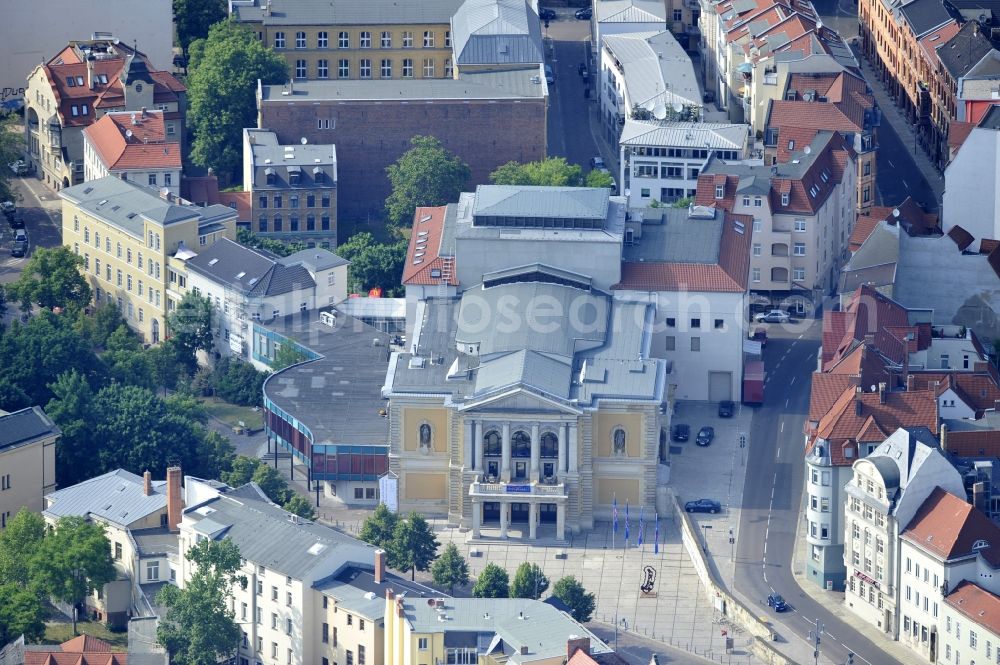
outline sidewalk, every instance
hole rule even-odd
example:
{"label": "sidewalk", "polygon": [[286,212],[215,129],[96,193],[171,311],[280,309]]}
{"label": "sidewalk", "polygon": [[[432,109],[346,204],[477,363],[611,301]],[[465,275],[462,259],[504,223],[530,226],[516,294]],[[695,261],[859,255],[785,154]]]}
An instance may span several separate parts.
{"label": "sidewalk", "polygon": [[[853,44],[852,46],[856,59],[861,63],[863,75],[868,82],[877,103],[882,112],[882,119],[892,127],[904,145],[913,146],[916,140],[913,128],[888,93],[885,85],[876,71]],[[941,209],[944,187],[944,180],[943,175],[930,160],[922,146],[920,149],[912,152],[915,165],[930,186],[935,196],[939,210]]]}

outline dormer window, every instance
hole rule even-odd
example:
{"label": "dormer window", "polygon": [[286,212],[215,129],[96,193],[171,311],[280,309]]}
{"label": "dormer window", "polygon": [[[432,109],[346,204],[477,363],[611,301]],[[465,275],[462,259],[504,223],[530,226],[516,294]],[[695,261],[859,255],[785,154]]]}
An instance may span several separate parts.
{"label": "dormer window", "polygon": [[790,151],[794,150],[795,142],[794,140],[789,140],[787,145],[787,149]]}
{"label": "dormer window", "polygon": [[988,541],[984,539],[980,539],[974,542],[973,547],[972,546],[973,551],[978,551],[984,549],[989,548],[990,545]]}
{"label": "dormer window", "polygon": [[788,192],[785,192],[781,194],[781,205],[784,206],[788,206],[790,197]]}
{"label": "dormer window", "polygon": [[715,186],[715,199],[722,199],[724,196],[724,186],[720,184]]}
{"label": "dormer window", "polygon": [[290,184],[294,186],[300,184],[300,173],[293,170],[289,175]]}
{"label": "dormer window", "polygon": [[266,184],[269,185],[275,185],[275,172],[273,168],[265,168]]}

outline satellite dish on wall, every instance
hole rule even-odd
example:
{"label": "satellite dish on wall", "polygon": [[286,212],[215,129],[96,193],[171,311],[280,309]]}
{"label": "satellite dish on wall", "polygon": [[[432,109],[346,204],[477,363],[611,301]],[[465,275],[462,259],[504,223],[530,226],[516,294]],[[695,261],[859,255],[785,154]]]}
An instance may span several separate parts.
{"label": "satellite dish on wall", "polygon": [[126,139],[128,139],[132,138],[133,134],[133,132],[129,129],[127,129],[125,133]]}
{"label": "satellite dish on wall", "polygon": [[659,105],[654,108],[653,113],[654,117],[658,120],[664,120],[666,117],[666,109],[664,105]]}
{"label": "satellite dish on wall", "polygon": [[683,111],[683,104],[678,101],[675,101],[672,107],[675,112],[680,113]]}
{"label": "satellite dish on wall", "polygon": [[644,104],[644,108],[648,111],[653,111],[656,105],[655,101],[651,99]]}
{"label": "satellite dish on wall", "polygon": [[306,145],[308,141],[306,137],[302,137],[300,140],[300,141],[302,145]]}
{"label": "satellite dish on wall", "polygon": [[804,147],[803,152],[807,155],[811,153],[811,147],[807,145],[807,146]]}

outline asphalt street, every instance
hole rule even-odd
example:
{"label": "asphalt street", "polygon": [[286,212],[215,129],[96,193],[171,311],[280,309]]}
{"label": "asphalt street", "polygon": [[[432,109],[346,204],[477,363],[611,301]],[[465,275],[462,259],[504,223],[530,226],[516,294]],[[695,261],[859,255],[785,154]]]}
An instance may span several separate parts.
{"label": "asphalt street", "polygon": [[24,219],[29,241],[29,254],[23,258],[16,258],[11,255],[11,247],[13,239],[13,230],[5,219],[0,216],[0,284],[16,281],[29,257],[36,247],[54,247],[61,244],[61,230],[58,224],[58,213],[50,213],[42,204],[47,201],[51,206],[57,198],[56,194],[46,189],[42,183],[32,176],[22,178],[15,178],[11,181],[18,196],[16,204]]}
{"label": "asphalt street", "polygon": [[591,623],[586,626],[604,642],[615,649],[617,654],[627,661],[631,665],[649,665],[654,654],[656,655],[659,665],[708,665],[715,662],[687,652],[667,646],[662,643],[646,639],[621,631],[616,631],[613,626],[599,623]]}
{"label": "asphalt street", "polygon": [[[855,664],[887,665],[899,662],[813,600],[800,589],[792,573],[792,555],[795,548],[804,474],[802,425],[808,411],[811,373],[816,366],[821,324],[816,320],[806,329],[781,331],[779,326],[771,326],[765,356],[767,375],[765,402],[754,415],[751,431],[752,452],[748,459],[738,544],[735,583],[737,590],[749,599],[760,603],[761,612],[780,622],[787,630],[776,627],[780,641],[805,640],[809,642],[817,620],[822,623],[821,654],[836,663],[847,663],[848,651],[855,654]],[[777,616],[765,606],[764,601],[772,591],[781,594],[789,604],[791,611]]]}

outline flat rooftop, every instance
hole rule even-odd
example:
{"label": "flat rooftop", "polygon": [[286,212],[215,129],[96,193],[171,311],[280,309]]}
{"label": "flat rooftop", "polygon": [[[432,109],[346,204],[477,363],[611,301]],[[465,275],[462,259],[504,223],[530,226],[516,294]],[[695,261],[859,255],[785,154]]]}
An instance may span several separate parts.
{"label": "flat rooftop", "polygon": [[725,218],[723,214],[716,214],[714,218],[690,218],[688,208],[661,208],[655,210],[646,208],[639,211],[646,216],[641,227],[641,237],[634,243],[623,247],[623,259],[628,262],[649,261],[676,263],[716,264],[719,260],[722,235]]}
{"label": "flat rooftop", "polygon": [[338,310],[334,327],[320,322],[318,309],[285,317],[272,323],[254,325],[292,339],[319,355],[319,359],[284,369],[272,375],[265,381],[264,392],[268,399],[310,429],[316,444],[388,445],[388,420],[378,412],[387,407],[387,401],[380,396],[389,362],[390,336]]}

